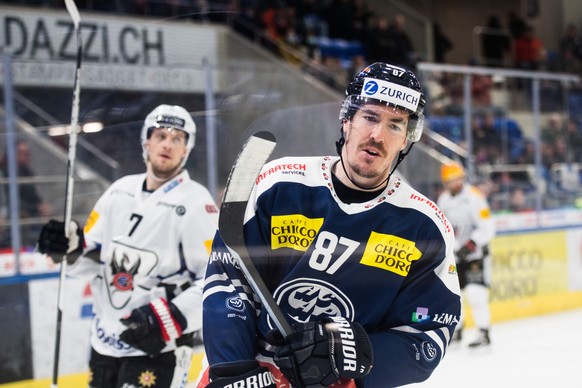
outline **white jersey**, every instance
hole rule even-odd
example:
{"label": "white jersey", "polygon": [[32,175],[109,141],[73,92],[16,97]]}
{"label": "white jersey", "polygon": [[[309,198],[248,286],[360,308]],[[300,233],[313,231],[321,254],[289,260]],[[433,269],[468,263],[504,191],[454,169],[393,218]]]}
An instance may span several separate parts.
{"label": "white jersey", "polygon": [[449,220],[455,232],[455,244],[454,251],[456,252],[470,240],[474,241],[477,247],[476,251],[467,257],[468,260],[483,258],[483,248],[491,243],[496,233],[494,220],[491,215],[491,211],[486,199],[480,190],[469,184],[464,184],[461,190],[458,194],[453,196],[448,190],[444,191],[438,199],[437,204],[441,210]]}
{"label": "white jersey", "polygon": [[[99,353],[114,357],[140,356],[146,354],[122,342],[118,336],[127,328],[119,319],[128,316],[132,310],[147,304],[155,298],[163,297],[175,304],[187,320],[186,333],[201,330],[202,314],[202,287],[212,240],[218,226],[218,211],[214,199],[205,187],[191,179],[185,170],[152,193],[144,192],[143,188],[146,174],[131,175],[122,178],[113,183],[99,199],[91,213],[84,228],[86,245],[83,256],[70,267],[70,275],[90,277],[94,300],[94,317],[91,330],[91,345]],[[175,349],[175,342],[170,342],[162,352]]]}

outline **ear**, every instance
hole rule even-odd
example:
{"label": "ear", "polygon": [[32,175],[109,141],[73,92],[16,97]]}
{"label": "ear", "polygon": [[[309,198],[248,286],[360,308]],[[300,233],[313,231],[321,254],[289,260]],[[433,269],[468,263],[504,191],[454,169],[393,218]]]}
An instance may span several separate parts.
{"label": "ear", "polygon": [[350,121],[349,120],[344,118],[344,119],[341,120],[343,133],[344,133],[344,137],[347,133],[347,132],[349,125]]}
{"label": "ear", "polygon": [[406,147],[408,144],[408,139],[406,138],[405,137],[402,146],[401,144],[400,151],[403,151]]}

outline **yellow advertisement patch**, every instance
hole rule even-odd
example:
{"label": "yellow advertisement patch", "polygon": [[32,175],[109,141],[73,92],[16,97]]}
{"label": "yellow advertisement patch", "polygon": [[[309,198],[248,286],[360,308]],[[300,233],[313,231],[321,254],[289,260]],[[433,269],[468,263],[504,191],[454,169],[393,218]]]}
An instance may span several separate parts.
{"label": "yellow advertisement patch", "polygon": [[397,236],[372,232],[368,241],[362,258],[360,262],[362,264],[386,270],[405,277],[409,272],[412,261],[419,260],[422,254],[415,246],[415,242],[407,240]]}
{"label": "yellow advertisement patch", "polygon": [[318,233],[324,221],[323,218],[310,219],[300,214],[291,214],[293,215],[272,216],[271,221],[271,246],[273,250],[281,248],[290,248],[296,250],[305,252]]}
{"label": "yellow advertisement patch", "polygon": [[99,218],[99,213],[98,213],[94,210],[92,210],[88,218],[84,227],[84,232],[85,234],[89,232],[95,224]]}

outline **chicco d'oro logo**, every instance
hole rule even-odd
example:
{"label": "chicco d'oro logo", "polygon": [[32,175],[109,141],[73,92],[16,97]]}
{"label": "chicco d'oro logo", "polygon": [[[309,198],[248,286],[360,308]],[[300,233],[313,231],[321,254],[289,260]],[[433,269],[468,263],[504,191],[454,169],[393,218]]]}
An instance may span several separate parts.
{"label": "chicco d'oro logo", "polygon": [[417,248],[415,242],[393,235],[371,232],[363,255],[360,263],[365,265],[374,267],[389,271],[404,277],[408,274],[412,262],[419,259],[422,255],[421,251]]}
{"label": "chicco d'oro logo", "polygon": [[[352,302],[337,288],[331,284],[317,279],[307,278],[299,278],[286,283],[281,284],[274,293],[274,297],[281,309],[297,322],[302,323],[319,320],[328,317],[340,316],[350,321],[354,318],[354,308]],[[273,326],[270,321],[268,325]]]}
{"label": "chicco d'oro logo", "polygon": [[309,218],[300,214],[290,214],[290,215],[271,216],[271,246],[273,250],[281,248],[290,248],[299,251],[305,252],[311,244],[314,239],[317,235],[324,222],[324,218]]}

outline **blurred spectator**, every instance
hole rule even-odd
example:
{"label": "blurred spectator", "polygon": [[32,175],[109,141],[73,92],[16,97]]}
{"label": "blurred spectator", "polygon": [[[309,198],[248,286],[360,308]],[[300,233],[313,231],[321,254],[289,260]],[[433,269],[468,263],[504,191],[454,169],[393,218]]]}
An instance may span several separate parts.
{"label": "blurred spectator", "polygon": [[567,145],[566,139],[564,135],[560,134],[560,135],[556,137],[553,144],[554,150],[554,158],[553,163],[568,163],[573,162],[573,156],[570,151],[572,149]]}
{"label": "blurred spectator", "polygon": [[446,54],[453,49],[453,44],[451,40],[443,33],[441,27],[439,23],[435,22],[433,26],[434,54],[436,63],[446,63]]}
{"label": "blurred spectator", "polygon": [[487,21],[486,28],[483,33],[482,38],[482,52],[484,65],[490,67],[501,67],[505,62],[506,58],[510,52],[511,46],[511,38],[507,30],[504,29],[499,19],[496,15],[491,15]]}
{"label": "blurred spectator", "polygon": [[493,110],[492,101],[492,97],[491,93],[494,85],[491,75],[475,74],[471,78],[471,84],[473,105],[475,106],[476,110],[480,111]]}
{"label": "blurred spectator", "polygon": [[474,145],[473,150],[477,161],[481,163],[486,163],[490,164],[503,163],[502,156],[501,138],[499,130],[495,127],[495,117],[493,113],[489,112],[484,115],[473,120],[473,127],[472,132]]}
{"label": "blurred spectator", "polygon": [[575,24],[571,23],[567,25],[566,30],[560,41],[559,47],[560,51],[560,63],[559,70],[562,71],[572,73],[581,73],[582,51],[582,40],[578,34],[577,29]]}
{"label": "blurred spectator", "polygon": [[[53,210],[52,205],[44,200],[37,191],[35,185],[28,183],[23,183],[18,185],[19,195],[20,215],[21,219],[40,217],[47,217],[52,215]],[[31,166],[31,152],[29,144],[23,140],[17,140],[16,147],[17,178],[31,178],[35,176]],[[23,245],[34,245],[37,239],[40,228],[36,226],[27,226],[22,228],[22,241]],[[0,162],[1,169],[4,176],[8,178],[8,169],[6,156],[4,156]],[[6,197],[9,198],[7,190]]]}
{"label": "blurred spectator", "polygon": [[545,53],[544,45],[540,39],[536,36],[535,29],[531,26],[527,26],[520,36],[515,39],[514,44],[514,50],[513,54],[515,67],[521,70],[535,70],[539,69],[543,60]]}
{"label": "blurred spectator", "polygon": [[541,130],[541,141],[549,144],[553,144],[558,136],[562,134],[563,130],[563,123],[562,116],[558,113],[554,113],[549,115],[545,124]]}
{"label": "blurred spectator", "polygon": [[523,148],[520,153],[513,162],[516,164],[535,164],[535,146],[534,142],[530,140],[526,140],[524,144]]}
{"label": "blurred spectator", "polygon": [[369,30],[371,21],[374,14],[370,9],[367,0],[352,0],[353,6],[353,12],[352,19],[354,39],[364,41],[367,37],[368,30]]}
{"label": "blurred spectator", "polygon": [[368,58],[369,62],[384,61],[408,69],[413,69],[416,63],[416,54],[411,40],[405,30],[406,20],[405,16],[398,13],[394,18],[391,24],[386,17],[380,16],[376,21],[374,28],[370,31],[370,35],[368,41]]}
{"label": "blurred spectator", "polygon": [[[545,50],[541,41],[537,36],[533,27],[527,26],[522,32],[520,36],[514,40],[513,49],[513,59],[515,68],[519,70],[537,70],[541,67],[543,59],[545,55]],[[526,79],[518,78],[516,83],[518,90],[525,90],[523,97],[527,97],[531,96],[531,87],[532,83],[531,79]]]}
{"label": "blurred spectator", "polygon": [[510,192],[509,205],[509,210],[512,212],[528,212],[534,210],[527,198],[525,190],[521,187],[513,187]]}
{"label": "blurred spectator", "polygon": [[577,121],[570,117],[567,121],[565,129],[565,138],[570,149],[570,153],[572,154],[572,161],[578,163],[582,163],[582,132],[580,127]]}
{"label": "blurred spectator", "polygon": [[404,15],[398,14],[395,17],[389,30],[393,43],[393,50],[388,56],[387,61],[403,67],[407,69],[414,69],[417,60],[415,51],[411,40],[405,29],[406,23],[406,19]]}
{"label": "blurred spectator", "polygon": [[365,40],[368,62],[373,63],[386,60],[385,54],[392,49],[392,42],[389,35],[389,28],[390,26],[388,18],[380,15],[375,18],[369,32],[369,37]]}
{"label": "blurred spectator", "polygon": [[527,27],[526,21],[519,16],[515,11],[510,11],[507,13],[508,27],[511,33],[513,39],[518,38]]}

